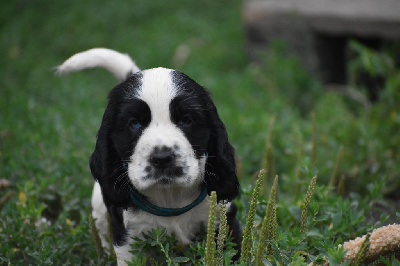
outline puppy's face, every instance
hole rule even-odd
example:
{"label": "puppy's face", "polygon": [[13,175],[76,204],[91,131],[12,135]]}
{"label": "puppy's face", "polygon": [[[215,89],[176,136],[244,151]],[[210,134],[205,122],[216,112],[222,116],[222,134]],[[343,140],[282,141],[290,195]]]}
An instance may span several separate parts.
{"label": "puppy's face", "polygon": [[[171,186],[190,187],[203,181],[206,158],[207,146],[210,134],[210,127],[207,122],[207,117],[204,111],[206,107],[203,89],[195,83],[183,85],[183,77],[179,72],[158,68],[144,71],[139,75],[130,78],[136,80],[135,86],[124,91],[116,119],[116,126],[110,135],[121,160],[126,162],[128,178],[135,188],[142,191],[155,186]],[[123,180],[116,180],[118,184]]]}
{"label": "puppy's face", "polygon": [[128,206],[130,201],[127,189],[131,183],[137,190],[144,192],[151,188],[158,188],[179,187],[186,188],[205,185],[209,193],[217,190],[218,200],[232,200],[238,194],[238,187],[233,148],[229,143],[224,124],[220,120],[215,106],[206,90],[181,72],[160,68],[143,71],[130,76],[126,81],[117,86],[110,92],[108,104],[99,131],[95,150],[91,157],[90,164],[93,176],[100,182],[105,203],[120,206]]}

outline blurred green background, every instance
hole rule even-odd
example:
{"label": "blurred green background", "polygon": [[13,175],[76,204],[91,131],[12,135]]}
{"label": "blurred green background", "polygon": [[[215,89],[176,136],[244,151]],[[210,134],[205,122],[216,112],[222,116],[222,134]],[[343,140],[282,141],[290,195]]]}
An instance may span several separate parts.
{"label": "blurred green background", "polygon": [[[351,95],[326,90],[320,81],[304,71],[297,57],[288,53],[284,43],[277,41],[270,52],[261,55],[263,64],[249,63],[245,50],[245,33],[241,18],[242,1],[235,0],[173,1],[93,1],[27,1],[2,1],[0,8],[0,177],[4,180],[0,192],[5,201],[1,203],[0,236],[0,259],[3,263],[28,261],[44,264],[56,261],[68,263],[92,263],[96,255],[88,232],[87,218],[90,208],[90,196],[93,182],[88,165],[88,159],[94,147],[95,138],[104,110],[108,91],[118,83],[108,71],[98,69],[76,73],[61,77],[56,76],[53,68],[75,53],[95,47],[107,47],[130,55],[142,69],[160,66],[179,69],[210,90],[238,155],[239,176],[243,185],[250,184],[265,161],[269,162],[270,174],[280,174],[282,195],[293,198],[291,191],[294,184],[307,184],[300,176],[318,173],[321,184],[328,184],[334,172],[347,183],[345,194],[352,192],[368,193],[368,184],[381,179],[385,184],[379,193],[397,199],[400,186],[400,148],[399,72],[390,56],[390,50],[378,53],[356,45],[348,48],[355,54],[350,75],[359,68],[367,69],[364,61],[372,58],[386,67],[378,74],[385,76],[385,83],[380,101],[366,104]],[[349,85],[366,98],[366,91],[355,83]],[[335,168],[341,145],[340,165]],[[266,147],[268,134],[271,139],[268,153]]]}

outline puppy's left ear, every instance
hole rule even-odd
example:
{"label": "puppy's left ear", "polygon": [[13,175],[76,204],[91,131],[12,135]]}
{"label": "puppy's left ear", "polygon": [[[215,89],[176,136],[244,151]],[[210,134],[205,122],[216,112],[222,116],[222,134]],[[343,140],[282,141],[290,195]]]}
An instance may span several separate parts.
{"label": "puppy's left ear", "polygon": [[231,201],[238,195],[239,189],[239,184],[236,173],[235,150],[229,142],[225,126],[219,117],[215,106],[211,101],[210,112],[211,132],[208,147],[208,156],[206,166],[205,180],[207,185],[208,192],[216,191],[217,195],[218,201]]}

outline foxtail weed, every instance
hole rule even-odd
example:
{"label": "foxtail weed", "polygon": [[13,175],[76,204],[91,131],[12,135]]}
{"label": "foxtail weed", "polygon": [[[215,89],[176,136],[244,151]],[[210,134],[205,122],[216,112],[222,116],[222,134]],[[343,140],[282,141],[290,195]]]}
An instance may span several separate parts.
{"label": "foxtail weed", "polygon": [[218,233],[217,244],[217,246],[216,265],[223,265],[223,252],[224,246],[226,239],[228,228],[227,222],[226,207],[223,203],[220,206],[220,221]]}
{"label": "foxtail weed", "polygon": [[253,193],[247,220],[245,228],[243,234],[242,247],[240,263],[247,264],[248,260],[249,260],[252,243],[251,244],[252,238],[252,231],[255,217],[256,209],[258,203],[257,201],[261,185],[262,185],[265,174],[265,170],[261,170],[258,176],[258,177]]}
{"label": "foxtail weed", "polygon": [[[276,212],[276,201],[278,181],[278,176],[276,176],[272,185],[270,193],[270,197],[268,202],[265,216],[261,227],[260,236],[257,249],[256,258],[256,265],[263,265],[263,258],[267,240],[273,241],[276,240],[277,219]],[[272,248],[271,245],[267,245],[267,253],[269,256],[272,252]]]}
{"label": "foxtail weed", "polygon": [[301,217],[301,231],[303,234],[306,230],[306,224],[307,218],[308,206],[314,193],[314,191],[316,184],[317,176],[314,176],[311,181],[307,190],[306,196],[304,200],[302,212]]}
{"label": "foxtail weed", "polygon": [[216,217],[217,201],[217,196],[215,191],[211,191],[211,203],[208,221],[207,234],[205,255],[206,263],[207,266],[211,266],[215,264],[215,221]]}

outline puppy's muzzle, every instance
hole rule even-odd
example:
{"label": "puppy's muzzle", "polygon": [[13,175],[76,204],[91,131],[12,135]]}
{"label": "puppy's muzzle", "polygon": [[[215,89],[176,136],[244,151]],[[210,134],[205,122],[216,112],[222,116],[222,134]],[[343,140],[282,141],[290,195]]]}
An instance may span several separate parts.
{"label": "puppy's muzzle", "polygon": [[179,163],[178,156],[173,149],[166,146],[159,147],[155,147],[149,158],[149,165],[150,165],[148,173],[154,178],[158,179],[161,182],[165,181],[169,183],[175,178],[181,177],[184,175],[184,171],[182,163],[183,162]]}
{"label": "puppy's muzzle", "polygon": [[175,165],[176,160],[176,156],[173,150],[172,149],[165,146],[161,147],[156,147],[152,154],[150,156],[150,162],[152,166],[158,169],[163,169],[168,168]]}

